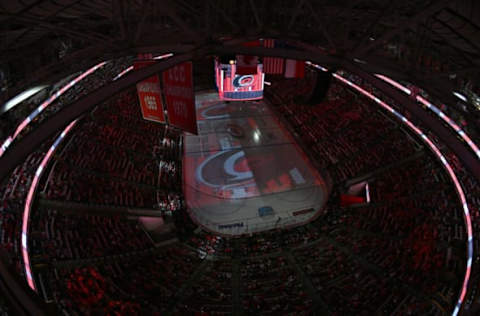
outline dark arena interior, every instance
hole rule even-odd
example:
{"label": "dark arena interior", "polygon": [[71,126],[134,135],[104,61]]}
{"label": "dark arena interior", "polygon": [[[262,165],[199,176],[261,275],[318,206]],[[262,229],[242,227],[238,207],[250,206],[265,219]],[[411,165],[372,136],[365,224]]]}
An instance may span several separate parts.
{"label": "dark arena interior", "polygon": [[473,0],[361,0],[237,1],[207,0],[0,0],[0,282],[0,315],[473,315],[480,315],[480,212],[480,2]]}

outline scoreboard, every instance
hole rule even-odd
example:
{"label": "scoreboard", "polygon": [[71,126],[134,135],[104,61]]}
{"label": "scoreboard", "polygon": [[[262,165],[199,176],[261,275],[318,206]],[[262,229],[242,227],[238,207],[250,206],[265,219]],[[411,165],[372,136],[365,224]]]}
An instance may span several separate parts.
{"label": "scoreboard", "polygon": [[263,99],[264,79],[263,64],[257,64],[256,69],[256,73],[250,74],[238,74],[237,69],[237,65],[233,62],[226,64],[220,62],[218,58],[215,59],[215,70],[216,84],[219,94],[219,99],[222,100],[234,101],[255,100]]}

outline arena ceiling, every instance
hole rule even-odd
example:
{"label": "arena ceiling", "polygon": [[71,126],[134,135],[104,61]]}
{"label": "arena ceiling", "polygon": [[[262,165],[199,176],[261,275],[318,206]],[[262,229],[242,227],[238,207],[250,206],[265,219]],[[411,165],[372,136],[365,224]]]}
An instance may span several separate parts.
{"label": "arena ceiling", "polygon": [[[351,61],[356,60],[364,69],[386,73],[398,79],[407,79],[424,87],[435,86],[437,95],[452,87],[452,79],[456,76],[475,82],[480,78],[480,3],[474,0],[306,0],[229,0],[37,0],[0,0],[0,67],[8,65],[10,72],[18,76],[16,86],[35,83],[53,76],[65,75],[100,60],[140,52],[185,52],[211,44],[241,38],[270,37],[297,40],[307,43],[308,48],[341,60]],[[449,70],[440,73],[418,63],[420,59],[428,59]]]}

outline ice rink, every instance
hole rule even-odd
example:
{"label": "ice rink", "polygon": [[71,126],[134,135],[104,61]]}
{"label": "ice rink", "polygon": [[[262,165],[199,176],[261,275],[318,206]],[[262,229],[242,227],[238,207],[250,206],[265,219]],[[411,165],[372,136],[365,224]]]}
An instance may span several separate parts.
{"label": "ice rink", "polygon": [[[184,171],[184,189],[187,205],[192,219],[206,228],[221,234],[232,235],[248,233],[306,223],[315,216],[323,206],[327,198],[327,191],[323,180],[318,172],[312,167],[307,158],[289,133],[263,101],[225,102],[219,100],[216,92],[204,92],[196,96],[197,115],[199,135],[189,135],[185,136]],[[260,216],[258,209],[265,206],[271,207],[274,211]]]}

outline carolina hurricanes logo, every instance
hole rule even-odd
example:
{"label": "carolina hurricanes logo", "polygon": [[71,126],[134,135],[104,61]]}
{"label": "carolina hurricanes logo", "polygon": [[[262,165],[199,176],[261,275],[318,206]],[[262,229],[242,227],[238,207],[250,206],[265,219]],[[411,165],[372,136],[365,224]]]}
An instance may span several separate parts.
{"label": "carolina hurricanes logo", "polygon": [[236,76],[233,81],[234,88],[235,87],[239,88],[242,87],[247,87],[253,85],[254,81],[254,76],[252,75],[245,75],[241,76]]}
{"label": "carolina hurricanes logo", "polygon": [[236,187],[245,187],[255,185],[253,178],[253,174],[248,168],[242,167],[242,162],[244,162],[245,154],[243,150],[239,149],[230,149],[224,150],[207,157],[196,169],[196,176],[199,181],[208,186],[221,190],[230,189]]}

